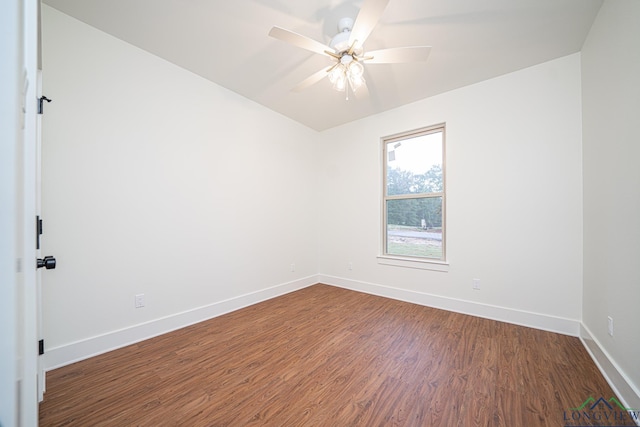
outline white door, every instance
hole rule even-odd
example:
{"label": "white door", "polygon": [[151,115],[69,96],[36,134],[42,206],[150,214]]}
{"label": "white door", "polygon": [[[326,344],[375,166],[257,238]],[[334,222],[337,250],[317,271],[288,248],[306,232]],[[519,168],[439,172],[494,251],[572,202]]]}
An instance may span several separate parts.
{"label": "white door", "polygon": [[38,36],[37,30],[38,0],[8,0],[3,2],[0,23],[3,35],[0,39],[0,51],[3,59],[0,63],[0,152],[0,249],[0,424],[7,427],[20,426],[38,426],[37,374],[37,333],[35,221],[36,183],[36,93]]}
{"label": "white door", "polygon": [[[37,361],[37,387],[38,403],[43,400],[45,388],[45,381],[44,362],[42,356],[44,349],[44,341],[42,323],[42,307],[41,290],[42,282],[41,269],[39,269],[36,275],[35,291],[36,305],[36,330],[38,342],[39,354]],[[41,192],[42,188],[41,171],[42,122],[42,112],[36,116],[36,194],[35,207],[37,216],[36,233],[36,249],[38,259],[42,259],[41,244],[42,237],[43,221],[41,211]],[[37,87],[36,89],[37,97],[42,104],[42,70],[38,70],[37,79]],[[40,103],[37,108],[40,110]]]}
{"label": "white door", "polygon": [[19,0],[23,13],[23,74],[26,81],[24,97],[24,126],[22,138],[24,160],[23,179],[23,260],[23,286],[21,291],[22,301],[19,305],[22,326],[21,355],[21,377],[19,421],[18,426],[38,426],[37,372],[38,368],[37,335],[37,294],[36,271],[37,267],[36,240],[36,224],[35,220],[37,196],[36,188],[37,176],[37,76],[39,48],[38,31],[39,0]]}

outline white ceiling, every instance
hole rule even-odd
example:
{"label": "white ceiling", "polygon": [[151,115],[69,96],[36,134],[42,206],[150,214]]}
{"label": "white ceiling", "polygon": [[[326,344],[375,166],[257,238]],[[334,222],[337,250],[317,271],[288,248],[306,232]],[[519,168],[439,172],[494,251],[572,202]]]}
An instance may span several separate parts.
{"label": "white ceiling", "polygon": [[391,0],[380,21],[365,44],[365,51],[412,45],[431,45],[429,60],[423,63],[365,65],[368,96],[346,101],[344,93],[334,91],[326,79],[300,93],[290,91],[296,84],[328,64],[327,58],[287,44],[267,36],[271,26],[278,25],[327,44],[337,30],[337,21],[343,17],[356,17],[363,0],[43,0],[49,5],[92,26],[165,59],[316,130],[323,130],[447,91],[580,51],[585,38],[603,0]]}

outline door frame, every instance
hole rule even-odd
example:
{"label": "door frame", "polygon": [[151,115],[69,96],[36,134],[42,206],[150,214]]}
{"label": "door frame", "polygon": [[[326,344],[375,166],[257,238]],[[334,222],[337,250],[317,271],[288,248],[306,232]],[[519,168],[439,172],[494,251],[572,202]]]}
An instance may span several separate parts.
{"label": "door frame", "polygon": [[[35,163],[35,211],[38,218],[42,218],[41,200],[42,188],[42,161],[41,157],[42,149],[42,114],[36,114]],[[44,340],[42,317],[42,269],[37,269],[35,279],[35,294],[36,338],[37,341]],[[38,402],[42,402],[46,388],[46,374],[44,368],[43,354],[38,354],[37,361],[37,394]],[[42,75],[41,62],[39,58],[39,66],[37,72],[36,99],[40,99],[42,95]],[[36,247],[36,258],[42,258],[42,237],[39,236],[40,247]]]}

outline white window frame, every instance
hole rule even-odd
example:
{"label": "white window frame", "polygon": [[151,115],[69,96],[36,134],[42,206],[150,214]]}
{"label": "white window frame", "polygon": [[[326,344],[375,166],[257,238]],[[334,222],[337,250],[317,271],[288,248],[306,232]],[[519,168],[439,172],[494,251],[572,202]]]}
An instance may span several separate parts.
{"label": "white window frame", "polygon": [[[380,254],[378,258],[378,263],[388,265],[442,271],[448,271],[448,266],[446,246],[446,130],[446,123],[438,124],[392,135],[381,138],[382,164],[382,191],[381,204],[382,214]],[[387,252],[387,212],[386,205],[389,200],[435,198],[442,197],[442,258],[435,258],[389,254]],[[388,196],[387,191],[387,181],[388,147],[407,139],[442,132],[442,160],[443,188],[442,192]]]}

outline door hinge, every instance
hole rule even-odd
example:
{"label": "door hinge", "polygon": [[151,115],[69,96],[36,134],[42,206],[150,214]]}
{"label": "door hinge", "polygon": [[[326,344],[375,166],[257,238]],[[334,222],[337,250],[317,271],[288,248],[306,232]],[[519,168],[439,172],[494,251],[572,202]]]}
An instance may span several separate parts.
{"label": "door hinge", "polygon": [[44,110],[44,107],[43,102],[45,101],[49,102],[53,101],[45,96],[40,96],[42,97],[38,98],[39,102],[38,110],[38,114],[43,114]]}
{"label": "door hinge", "polygon": [[45,353],[44,348],[44,341],[42,338],[38,343],[38,353],[39,355],[43,355]]}
{"label": "door hinge", "polygon": [[40,236],[42,235],[43,231],[43,226],[42,219],[38,216],[36,216],[36,249],[39,250],[40,248]]}

